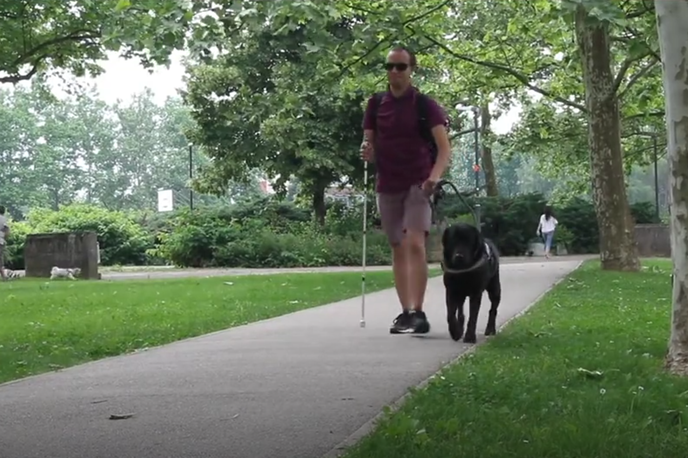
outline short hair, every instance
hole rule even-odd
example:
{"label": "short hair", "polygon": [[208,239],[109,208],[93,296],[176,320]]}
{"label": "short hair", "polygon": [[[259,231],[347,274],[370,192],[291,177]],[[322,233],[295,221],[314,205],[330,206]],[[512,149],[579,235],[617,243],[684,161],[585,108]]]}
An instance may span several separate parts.
{"label": "short hair", "polygon": [[414,52],[409,49],[408,47],[402,45],[398,45],[391,49],[391,52],[406,52],[409,56],[409,63],[411,67],[417,67],[417,60]]}

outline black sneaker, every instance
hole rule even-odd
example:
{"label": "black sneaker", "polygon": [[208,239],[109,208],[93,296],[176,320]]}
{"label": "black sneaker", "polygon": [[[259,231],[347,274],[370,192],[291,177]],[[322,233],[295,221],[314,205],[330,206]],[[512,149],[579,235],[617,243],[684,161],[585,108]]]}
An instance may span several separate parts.
{"label": "black sneaker", "polygon": [[404,312],[398,315],[394,320],[390,329],[390,334],[395,334],[408,333],[411,323],[411,315],[408,311],[404,311]]}
{"label": "black sneaker", "polygon": [[411,323],[409,327],[409,331],[416,334],[423,334],[428,333],[430,329],[430,325],[427,319],[426,314],[422,311],[417,311],[411,314]]}

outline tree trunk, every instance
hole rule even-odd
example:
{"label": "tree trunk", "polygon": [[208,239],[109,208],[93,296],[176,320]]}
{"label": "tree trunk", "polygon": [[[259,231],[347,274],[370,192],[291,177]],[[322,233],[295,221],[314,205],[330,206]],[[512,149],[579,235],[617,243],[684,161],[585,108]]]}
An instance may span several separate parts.
{"label": "tree trunk", "polygon": [[325,199],[325,191],[326,187],[317,185],[313,187],[312,196],[312,206],[316,222],[321,226],[325,225],[326,210]]}
{"label": "tree trunk", "polygon": [[626,192],[620,133],[620,120],[617,95],[613,87],[614,76],[611,70],[610,45],[608,24],[589,16],[583,7],[579,6],[576,16],[576,36],[582,60],[583,74],[588,115],[588,137],[593,194],[600,237],[600,256],[603,270],[638,271],[640,267],[634,231],[634,222],[631,214]]}
{"label": "tree trunk", "polygon": [[664,87],[667,136],[667,154],[669,165],[671,242],[671,252],[673,264],[673,280],[671,333],[665,366],[673,373],[688,376],[688,44],[686,40],[688,33],[688,0],[656,0],[655,4],[661,55],[663,64],[663,83]]}
{"label": "tree trunk", "polygon": [[482,141],[481,144],[481,161],[486,183],[486,192],[487,196],[495,197],[499,196],[499,192],[494,163],[492,155],[492,148],[490,147],[491,131],[491,115],[488,104],[486,103],[481,108],[481,114],[480,137]]}

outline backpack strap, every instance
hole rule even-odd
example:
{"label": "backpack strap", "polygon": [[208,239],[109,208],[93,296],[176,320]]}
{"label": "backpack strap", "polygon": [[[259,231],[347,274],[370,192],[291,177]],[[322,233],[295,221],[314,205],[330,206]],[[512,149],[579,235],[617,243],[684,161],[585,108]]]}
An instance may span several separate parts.
{"label": "backpack strap", "polygon": [[416,97],[416,104],[417,114],[419,125],[420,134],[424,140],[425,140],[429,143],[434,143],[434,138],[432,134],[432,131],[429,126],[428,111],[428,107],[429,103],[428,96],[422,93],[418,93]]}

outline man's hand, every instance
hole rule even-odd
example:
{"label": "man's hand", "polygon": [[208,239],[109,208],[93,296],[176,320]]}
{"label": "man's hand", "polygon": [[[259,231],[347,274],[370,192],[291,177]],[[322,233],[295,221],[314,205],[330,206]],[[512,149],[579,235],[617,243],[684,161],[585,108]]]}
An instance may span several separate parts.
{"label": "man's hand", "polygon": [[428,197],[432,196],[438,183],[440,180],[440,178],[433,175],[432,175],[423,183],[422,188],[425,193]]}
{"label": "man's hand", "polygon": [[361,154],[361,158],[365,161],[369,162],[373,162],[374,160],[374,150],[372,145],[369,141],[365,140],[364,140],[361,145],[360,150]]}

